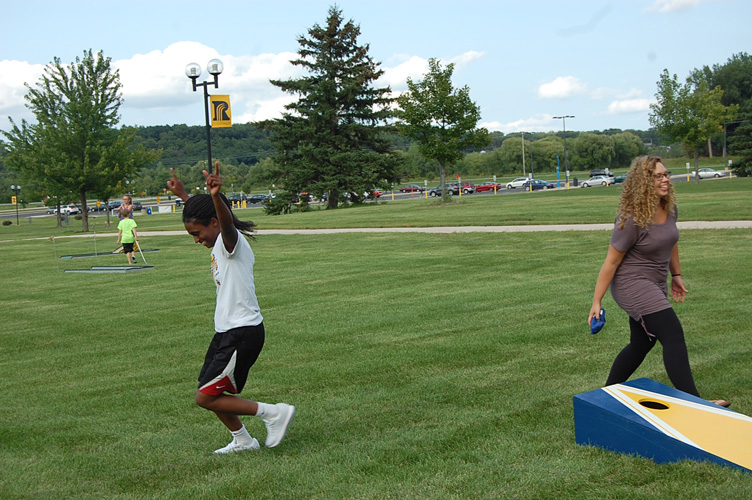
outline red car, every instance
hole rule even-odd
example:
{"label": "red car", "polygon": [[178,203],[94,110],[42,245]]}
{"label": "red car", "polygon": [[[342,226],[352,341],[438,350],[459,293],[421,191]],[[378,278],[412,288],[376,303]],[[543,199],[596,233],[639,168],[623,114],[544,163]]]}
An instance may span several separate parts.
{"label": "red car", "polygon": [[415,184],[412,184],[401,187],[399,190],[403,193],[414,192],[422,192],[426,189],[425,188],[419,185]]}
{"label": "red car", "polygon": [[498,183],[494,182],[484,182],[484,183],[477,185],[476,186],[476,190],[477,192],[488,191],[493,191],[494,189],[497,191],[501,189],[502,189],[502,185]]}

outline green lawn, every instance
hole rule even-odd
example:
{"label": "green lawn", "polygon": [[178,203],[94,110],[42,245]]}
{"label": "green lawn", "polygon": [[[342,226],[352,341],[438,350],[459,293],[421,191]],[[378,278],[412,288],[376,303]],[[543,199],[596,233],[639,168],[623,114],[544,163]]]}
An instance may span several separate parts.
{"label": "green lawn", "polygon": [[[60,261],[56,255],[94,252],[94,238],[44,238],[77,234],[75,228],[55,229],[44,220],[0,228],[0,262],[4,324],[0,334],[0,375],[6,384],[0,412],[0,498],[19,499],[417,498],[746,498],[752,496],[750,474],[706,463],[656,464],[648,460],[575,445],[571,397],[602,386],[613,358],[628,338],[627,318],[607,295],[608,324],[594,337],[585,323],[596,275],[608,245],[609,232],[536,233],[269,235],[254,241],[256,285],[267,329],[267,344],[242,394],[266,402],[286,401],[299,407],[287,439],[277,448],[230,456],[214,456],[211,451],[225,445],[229,436],[215,416],[193,404],[197,375],[211,335],[214,291],[209,274],[209,252],[186,235],[148,237],[144,246],[161,250],[146,255],[155,270],[123,275],[62,273],[62,269],[119,264],[123,256]],[[735,410],[752,415],[752,394],[749,383],[752,237],[750,230],[684,230],[681,242],[683,272],[689,291],[687,302],[675,306],[684,326],[697,385],[704,397],[731,399]],[[612,221],[619,189],[601,189],[469,198],[447,206],[428,201],[391,203],[273,218],[246,209],[262,227],[326,227],[412,225],[460,225],[478,218],[483,224],[598,222]],[[680,186],[681,220],[751,219],[749,181],[735,180]],[[658,346],[635,375],[668,384]],[[144,229],[181,229],[178,215],[139,217]],[[251,417],[244,419],[252,435],[264,440],[263,424]],[[98,250],[114,248],[114,237],[97,237]]]}

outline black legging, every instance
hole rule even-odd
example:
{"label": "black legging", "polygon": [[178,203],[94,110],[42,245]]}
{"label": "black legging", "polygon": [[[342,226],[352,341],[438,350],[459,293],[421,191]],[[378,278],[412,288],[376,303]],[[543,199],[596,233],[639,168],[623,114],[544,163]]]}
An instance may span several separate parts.
{"label": "black legging", "polygon": [[[638,321],[630,317],[630,342],[617,356],[612,366],[606,385],[610,385],[626,381],[640,365],[649,351],[653,348],[657,340],[661,342],[663,349],[663,358],[666,371],[675,388],[685,392],[699,397],[693,378],[689,362],[687,349],[681,324],[673,309],[669,308],[661,311],[643,316],[644,325]],[[652,333],[656,337],[649,337],[648,332]]]}

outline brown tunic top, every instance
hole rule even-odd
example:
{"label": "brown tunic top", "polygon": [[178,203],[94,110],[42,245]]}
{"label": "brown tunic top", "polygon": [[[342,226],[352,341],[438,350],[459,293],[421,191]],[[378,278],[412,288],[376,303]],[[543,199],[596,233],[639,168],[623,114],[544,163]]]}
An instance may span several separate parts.
{"label": "brown tunic top", "polygon": [[675,209],[663,224],[652,224],[646,229],[636,226],[631,216],[625,223],[623,229],[618,229],[618,217],[611,238],[611,246],[626,254],[616,271],[610,287],[612,295],[617,304],[636,320],[641,320],[642,316],[664,310],[671,307],[668,297],[667,279],[672,251],[679,239],[679,232],[676,224],[679,210]]}

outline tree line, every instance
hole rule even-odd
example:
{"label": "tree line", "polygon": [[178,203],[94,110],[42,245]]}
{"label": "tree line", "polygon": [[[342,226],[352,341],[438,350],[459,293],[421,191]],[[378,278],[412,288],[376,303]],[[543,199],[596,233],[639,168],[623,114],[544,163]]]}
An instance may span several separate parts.
{"label": "tree line", "polygon": [[[296,98],[278,119],[212,130],[213,157],[222,163],[223,183],[228,192],[275,191],[282,194],[272,209],[279,213],[289,211],[299,192],[328,196],[328,208],[359,201],[374,189],[386,189],[405,180],[420,178],[444,181],[456,174],[477,177],[506,176],[563,170],[565,149],[571,171],[626,168],[634,157],[652,151],[664,156],[717,155],[727,145],[742,156],[737,173],[745,175],[752,156],[752,60],[744,53],[733,56],[727,63],[694,70],[682,84],[665,70],[657,83],[657,103],[652,106],[650,131],[623,130],[516,133],[506,134],[479,129],[480,109],[470,98],[470,89],[452,84],[453,65],[431,59],[428,72],[421,81],[408,80],[408,91],[392,100],[390,87],[374,87],[382,71],[369,54],[369,45],[359,42],[360,28],[351,20],[346,22],[339,7],[330,7],[325,25],[316,24],[297,40],[301,46],[292,64],[303,67],[308,73],[300,79],[270,82]],[[36,86],[28,85],[27,102],[38,123],[13,123],[11,132],[4,132],[0,160],[0,203],[11,196],[6,185],[24,180],[24,197],[34,199],[49,197],[56,202],[79,201],[83,206],[90,197],[106,200],[127,192],[137,195],[164,195],[170,167],[176,170],[190,192],[202,192],[206,142],[204,127],[180,125],[118,128],[117,111],[121,103],[119,76],[103,54],[89,51],[67,67],[56,57]]]}

